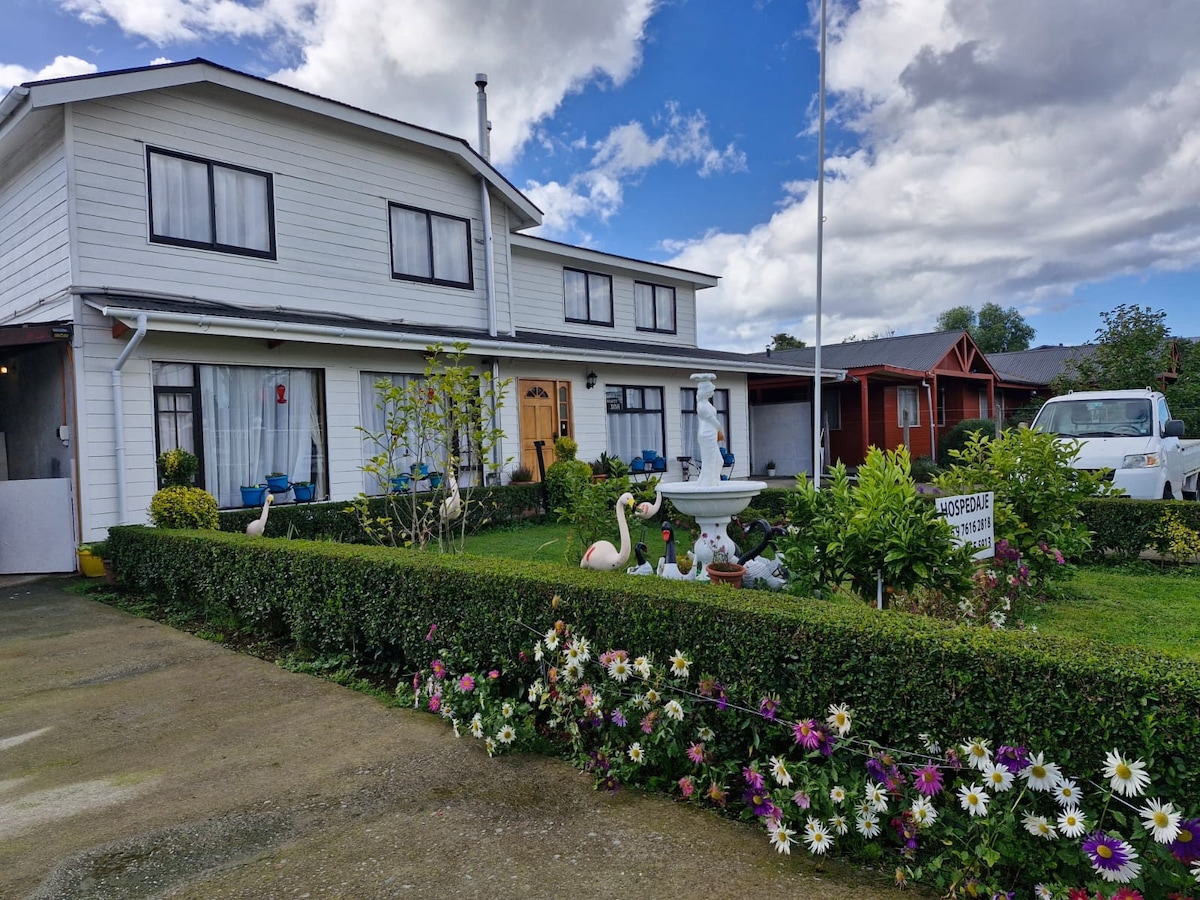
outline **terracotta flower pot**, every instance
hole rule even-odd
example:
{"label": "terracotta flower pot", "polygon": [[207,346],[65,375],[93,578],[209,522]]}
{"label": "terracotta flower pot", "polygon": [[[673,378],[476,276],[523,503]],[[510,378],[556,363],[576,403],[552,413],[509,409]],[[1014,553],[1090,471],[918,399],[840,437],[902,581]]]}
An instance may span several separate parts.
{"label": "terracotta flower pot", "polygon": [[740,588],[745,574],[745,567],[734,563],[712,563],[705,566],[710,582],[717,584],[726,584]]}

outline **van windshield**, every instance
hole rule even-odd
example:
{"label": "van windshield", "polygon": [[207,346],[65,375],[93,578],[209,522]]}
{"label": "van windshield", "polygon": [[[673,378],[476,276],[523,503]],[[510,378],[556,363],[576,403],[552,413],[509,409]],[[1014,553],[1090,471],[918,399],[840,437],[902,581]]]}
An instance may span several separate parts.
{"label": "van windshield", "polygon": [[1062,400],[1045,404],[1032,424],[1034,428],[1066,437],[1099,437],[1148,436],[1151,429],[1151,404],[1149,399],[1122,400],[1114,399],[1094,399],[1090,400]]}

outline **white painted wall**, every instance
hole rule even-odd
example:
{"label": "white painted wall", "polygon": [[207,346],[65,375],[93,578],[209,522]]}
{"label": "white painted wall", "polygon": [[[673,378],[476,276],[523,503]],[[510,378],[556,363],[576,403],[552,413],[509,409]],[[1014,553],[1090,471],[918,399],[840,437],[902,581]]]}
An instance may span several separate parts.
{"label": "white painted wall", "polygon": [[[315,312],[476,328],[486,327],[484,250],[479,180],[448,159],[421,146],[385,139],[373,133],[228,92],[216,86],[203,85],[81,103],[72,107],[73,145],[76,172],[79,270],[76,284],[165,293],[268,308],[278,306]],[[149,242],[145,153],[147,145],[273,174],[277,260],[267,260]],[[397,280],[390,276],[388,200],[471,220],[473,291]],[[493,193],[497,291],[502,309],[508,305],[503,205]]]}
{"label": "white painted wall", "polygon": [[751,430],[753,446],[752,470],[755,475],[764,475],[767,462],[773,460],[776,464],[776,477],[791,477],[802,471],[812,475],[812,455],[813,443],[811,427],[812,414],[810,403],[775,403],[755,406],[751,411]]}
{"label": "white painted wall", "polygon": [[[40,301],[64,290],[71,283],[68,232],[67,171],[61,115],[36,134],[24,148],[0,167],[0,322],[15,314],[21,314],[16,321],[31,321],[29,309]],[[36,321],[46,321],[44,315]]]}

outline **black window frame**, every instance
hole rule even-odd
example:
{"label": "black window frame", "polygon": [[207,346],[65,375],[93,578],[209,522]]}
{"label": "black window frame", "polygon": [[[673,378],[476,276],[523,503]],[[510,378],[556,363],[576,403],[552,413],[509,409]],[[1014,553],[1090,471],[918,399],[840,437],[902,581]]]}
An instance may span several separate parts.
{"label": "black window frame", "polygon": [[[635,306],[634,313],[635,329],[640,332],[649,333],[678,334],[678,312],[676,288],[667,285],[635,280],[634,285],[634,296]],[[654,323],[654,327],[645,327],[637,325],[638,317],[638,285],[651,288],[651,318]],[[673,327],[669,328],[659,327],[657,298],[659,291],[670,291],[671,313]]]}
{"label": "black window frame", "polygon": [[[613,276],[609,274],[564,266],[563,273],[564,317],[565,322],[608,327],[615,327],[615,304]],[[573,317],[567,314],[566,307],[566,281],[567,273],[572,273],[584,276],[584,280],[588,318]],[[591,293],[589,279],[593,276],[607,279],[609,287],[609,317],[607,321],[593,318]]]}
{"label": "black window frame", "polygon": [[[273,174],[250,168],[147,145],[146,149],[147,207],[150,241],[154,243],[273,260],[277,258],[273,179]],[[153,197],[153,180],[151,158],[156,154],[207,166],[209,229],[212,240],[208,242],[160,234],[156,234]],[[267,223],[269,238],[269,250],[263,250],[221,243],[216,240],[216,196],[213,172],[216,167],[244,173],[264,178],[266,185]]]}
{"label": "black window frame", "polygon": [[[388,200],[387,216],[389,237],[389,268],[393,280],[430,284],[468,290],[474,290],[474,274],[472,244],[472,220],[467,217],[458,216]],[[430,272],[430,277],[400,272],[395,269],[395,250],[394,229],[392,213],[393,208],[423,214],[426,220],[426,233]],[[438,277],[435,268],[436,256],[434,250],[432,221],[434,217],[466,224],[465,244],[467,281],[460,281]]]}
{"label": "black window frame", "polygon": [[[191,412],[194,454],[198,461],[198,468],[193,484],[201,487],[205,485],[205,463],[200,383],[197,364],[190,364],[192,372],[192,383],[191,387],[152,385],[154,408],[154,430],[156,450],[156,458],[168,450],[176,449],[177,445],[165,447],[159,421],[160,412],[159,401],[161,396],[189,396],[192,404]],[[164,486],[160,476],[157,482],[160,489]],[[166,410],[174,415],[178,415],[178,410]]]}

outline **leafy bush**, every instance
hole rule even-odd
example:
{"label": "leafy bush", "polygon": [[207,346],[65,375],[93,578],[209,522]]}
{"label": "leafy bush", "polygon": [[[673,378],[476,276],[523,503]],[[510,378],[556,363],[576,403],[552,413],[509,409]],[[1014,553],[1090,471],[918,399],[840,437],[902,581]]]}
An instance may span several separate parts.
{"label": "leafy bush", "polygon": [[918,483],[930,483],[940,471],[939,467],[930,456],[922,456],[912,460],[911,467],[913,480]]}
{"label": "leafy bush", "polygon": [[592,470],[588,463],[572,458],[555,460],[546,471],[545,484],[548,510],[556,511],[567,507],[572,497],[576,496],[583,487],[592,482]]}
{"label": "leafy bush", "polygon": [[1080,502],[1081,521],[1092,534],[1092,559],[1102,559],[1109,553],[1120,562],[1135,558],[1144,550],[1155,547],[1154,533],[1159,529],[1162,518],[1170,512],[1192,530],[1200,531],[1200,504],[1179,501],[1116,499],[1086,499]]}
{"label": "leafy bush", "polygon": [[787,534],[776,541],[787,568],[801,592],[834,588],[848,579],[853,590],[863,599],[875,597],[877,573],[881,573],[888,592],[907,591],[920,584],[953,596],[969,591],[973,551],[955,545],[951,529],[932,504],[918,494],[911,476],[907,448],[885,451],[872,447],[858,473],[857,485],[851,484],[843,464],[834,465],[832,485],[818,492],[803,476],[789,499]]}
{"label": "leafy bush", "polygon": [[961,451],[974,433],[979,432],[990,438],[995,434],[995,422],[990,419],[966,419],[955,424],[940,439],[938,444],[939,460],[942,466],[948,465],[953,457],[952,451]]}
{"label": "leafy bush", "polygon": [[1103,494],[1109,489],[1098,474],[1072,468],[1070,464],[1079,451],[1079,442],[1063,441],[1051,434],[1029,429],[1008,429],[995,439],[979,433],[971,437],[962,451],[951,451],[952,463],[934,482],[942,490],[954,493],[995,492],[994,523],[996,540],[1004,539],[1021,554],[1035,587],[1066,576],[1070,568],[1062,565],[1060,557],[1079,561],[1091,548],[1090,534],[1080,520],[1079,501]]}
{"label": "leafy bush", "polygon": [[149,516],[152,524],[159,528],[180,529],[219,529],[219,523],[217,502],[213,495],[200,488],[179,485],[161,489],[153,496],[149,509]]}
{"label": "leafy bush", "polygon": [[160,485],[164,487],[183,486],[193,486],[199,467],[199,460],[197,456],[181,448],[175,448],[160,454],[156,462]]}
{"label": "leafy bush", "polygon": [[571,461],[576,459],[578,448],[578,444],[573,438],[564,435],[554,439],[554,445],[556,461]]}
{"label": "leafy bush", "polygon": [[[577,565],[588,547],[597,540],[606,539],[619,546],[619,526],[615,506],[621,495],[627,492],[634,494],[635,502],[653,499],[657,478],[633,485],[627,475],[599,481],[588,480],[572,482],[566,503],[555,510],[559,521],[570,526],[565,552],[567,561]],[[628,528],[632,528],[632,511],[624,510]]]}

